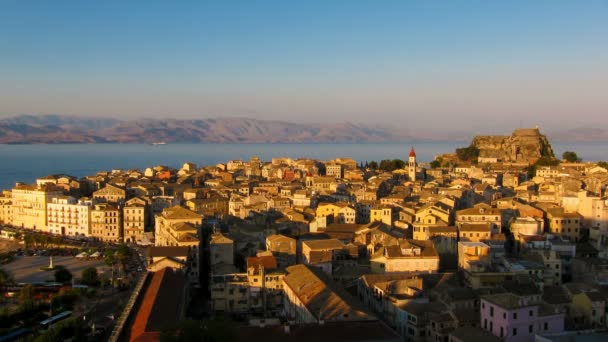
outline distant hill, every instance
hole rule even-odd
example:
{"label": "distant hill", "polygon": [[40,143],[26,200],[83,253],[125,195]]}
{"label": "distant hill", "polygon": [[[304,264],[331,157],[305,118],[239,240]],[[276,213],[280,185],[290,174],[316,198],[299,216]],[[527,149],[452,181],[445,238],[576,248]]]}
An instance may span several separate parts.
{"label": "distant hill", "polygon": [[311,124],[261,120],[246,118],[225,118],[186,120],[176,119],[148,119],[127,121],[105,118],[92,118],[56,115],[22,115],[0,120],[0,143],[18,144],[37,143],[147,143],[162,141],[169,143],[186,142],[235,143],[319,143],[342,142],[391,142],[417,139],[413,135],[384,128],[351,123]]}

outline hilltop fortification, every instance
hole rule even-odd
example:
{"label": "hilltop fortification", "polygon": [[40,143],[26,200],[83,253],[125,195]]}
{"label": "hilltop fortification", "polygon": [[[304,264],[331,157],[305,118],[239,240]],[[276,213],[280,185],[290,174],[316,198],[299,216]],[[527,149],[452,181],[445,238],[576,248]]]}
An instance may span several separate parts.
{"label": "hilltop fortification", "polygon": [[517,129],[509,136],[476,136],[473,140],[471,145],[476,147],[479,151],[478,162],[483,163],[509,162],[514,163],[528,163],[533,164],[542,157],[546,157],[552,160],[556,159],[555,158],[552,148],[545,135],[541,134],[538,128],[533,128],[529,129]]}

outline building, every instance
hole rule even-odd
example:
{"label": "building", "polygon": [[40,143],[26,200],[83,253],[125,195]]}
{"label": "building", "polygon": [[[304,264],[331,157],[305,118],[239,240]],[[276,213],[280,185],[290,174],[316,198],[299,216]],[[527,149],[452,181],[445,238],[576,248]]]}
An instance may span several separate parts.
{"label": "building", "polygon": [[554,235],[556,235],[574,242],[578,242],[581,237],[581,224],[583,219],[581,215],[577,213],[566,212],[561,208],[556,208],[547,210],[547,219],[549,232]]}
{"label": "building", "polygon": [[409,154],[408,161],[408,176],[410,181],[416,181],[416,169],[417,165],[416,160],[416,154],[414,148],[412,147]]}
{"label": "building", "polygon": [[439,269],[439,255],[434,245],[433,241],[426,241],[406,239],[400,239],[397,244],[386,246],[378,250],[371,258],[371,267],[372,273],[409,272],[419,272],[426,273],[437,272]]}
{"label": "building", "polygon": [[0,195],[0,224],[13,225],[13,217],[12,213],[13,207],[12,202],[11,195],[10,191],[6,191]]}
{"label": "building", "polygon": [[317,208],[316,213],[317,218],[321,217],[325,217],[332,216],[336,223],[356,223],[356,214],[357,212],[355,208],[344,202],[339,202],[337,203],[320,203]]}
{"label": "building", "polygon": [[107,242],[122,242],[123,237],[122,220],[122,210],[114,204],[102,203],[100,204],[95,204],[91,211],[91,236]]}
{"label": "building", "polygon": [[234,265],[234,256],[235,252],[234,245],[234,241],[223,234],[219,232],[214,232],[211,236],[209,244],[210,254],[210,264],[212,267],[216,265],[222,264],[227,265]]}
{"label": "building", "polygon": [[312,265],[320,268],[328,274],[332,274],[332,263],[335,257],[336,253],[341,252],[345,246],[339,239],[323,239],[321,240],[307,240],[302,242],[302,254],[301,261],[303,264]]}
{"label": "building", "polygon": [[456,212],[456,226],[460,227],[465,224],[490,224],[490,229],[492,234],[496,234],[501,232],[502,223],[501,214],[501,210],[484,203],[480,203],[471,208],[460,210]]}
{"label": "building", "polygon": [[127,201],[123,209],[124,242],[129,243],[134,243],[143,241],[144,237],[145,228],[149,218],[150,208],[149,210],[148,202],[141,198],[136,197]]}
{"label": "building", "polygon": [[266,250],[272,253],[272,255],[276,258],[278,267],[282,269],[292,265],[296,264],[297,253],[296,240],[292,238],[282,235],[278,234],[274,234],[266,237]]}
{"label": "building", "polygon": [[110,203],[121,203],[125,201],[126,197],[126,191],[124,188],[111,184],[107,184],[103,189],[98,190],[93,193],[93,198],[99,201]]}
{"label": "building", "polygon": [[328,176],[332,176],[336,178],[344,178],[344,166],[340,164],[330,163],[331,164],[326,164],[326,175]]}
{"label": "building", "polygon": [[11,201],[12,203],[12,217],[13,225],[19,227],[45,231],[47,228],[47,204],[52,202],[52,198],[62,196],[63,194],[62,190],[51,184],[45,184],[40,186],[36,185],[27,185],[19,183],[12,189]]}
{"label": "building", "polygon": [[284,311],[288,319],[296,324],[322,324],[327,322],[346,321],[359,321],[374,320],[374,317],[367,313],[362,305],[320,269],[307,265],[300,264],[286,268],[287,273],[283,279],[284,299]]}
{"label": "building", "polygon": [[484,271],[491,263],[490,246],[482,242],[474,242],[458,241],[458,265],[459,269],[467,271],[475,270]]}
{"label": "building", "polygon": [[553,307],[538,300],[533,300],[510,293],[501,293],[497,294],[483,295],[481,298],[480,321],[482,328],[505,341],[515,341],[530,342],[534,341],[536,334],[545,334],[560,333],[564,331],[564,321],[565,315]]}
{"label": "building", "polygon": [[53,234],[86,237],[91,235],[91,209],[88,202],[80,202],[73,197],[66,196],[54,197],[47,205],[47,231]]}
{"label": "building", "polygon": [[128,338],[126,340],[134,342],[155,341],[160,341],[161,331],[167,327],[176,324],[184,318],[188,299],[187,282],[185,277],[179,272],[174,271],[170,268],[166,268],[153,273],[148,284],[141,295],[141,300],[134,311],[134,318],[131,324],[127,329]]}

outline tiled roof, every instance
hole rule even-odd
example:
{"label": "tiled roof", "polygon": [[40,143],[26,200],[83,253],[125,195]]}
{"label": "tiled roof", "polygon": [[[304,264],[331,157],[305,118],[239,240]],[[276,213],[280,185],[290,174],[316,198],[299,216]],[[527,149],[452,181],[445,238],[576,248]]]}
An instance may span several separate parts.
{"label": "tiled roof", "polygon": [[162,215],[167,219],[202,219],[201,215],[180,206],[175,206],[171,208],[164,209]]}
{"label": "tiled roof", "polygon": [[344,245],[343,243],[336,239],[325,239],[321,240],[311,240],[303,241],[302,244],[307,246],[312,250],[318,250],[337,249],[341,249],[345,246]]}
{"label": "tiled roof", "polygon": [[343,320],[353,320],[360,321],[374,319],[366,311],[360,303],[344,290],[342,286],[338,285],[321,270],[315,267],[301,264],[287,267],[287,274],[284,279],[285,284],[291,289],[311,314],[320,319],[326,321]]}
{"label": "tiled roof", "polygon": [[174,271],[169,268],[166,268],[154,273],[146,288],[142,298],[133,323],[130,330],[130,341],[149,341],[155,339],[147,339],[155,336],[150,332],[158,332],[166,326],[176,322],[181,318],[184,304],[182,300],[186,282],[185,277],[179,272]]}

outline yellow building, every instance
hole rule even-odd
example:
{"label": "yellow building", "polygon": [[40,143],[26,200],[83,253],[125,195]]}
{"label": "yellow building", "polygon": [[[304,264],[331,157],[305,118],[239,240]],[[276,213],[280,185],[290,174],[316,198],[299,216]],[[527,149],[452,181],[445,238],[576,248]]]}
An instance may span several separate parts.
{"label": "yellow building", "polygon": [[333,216],[336,223],[356,223],[356,209],[344,202],[338,202],[336,203],[320,203],[317,208],[316,213],[316,218],[323,217]]}
{"label": "yellow building", "polygon": [[12,200],[10,194],[11,193],[7,191],[5,195],[4,192],[0,197],[0,224],[4,224],[11,225],[13,224],[13,220],[12,209],[13,211]]}
{"label": "yellow building", "polygon": [[149,209],[148,204],[143,198],[136,197],[127,201],[123,209],[124,242],[129,243],[135,243],[143,240],[145,230],[146,222],[148,222]]}
{"label": "yellow building", "polygon": [[501,219],[502,212],[500,209],[494,208],[484,203],[480,203],[471,208],[460,210],[456,212],[456,225],[460,227],[465,224],[475,224],[486,223],[490,224],[491,233],[496,234],[501,232],[502,222],[502,217]]}
{"label": "yellow building", "polygon": [[17,184],[12,190],[12,205],[13,225],[19,227],[41,230],[46,231],[47,227],[47,204],[51,202],[52,198],[62,196],[63,192],[58,188],[51,184],[46,184],[41,186],[35,185],[31,185]]}
{"label": "yellow building", "polygon": [[460,241],[458,244],[458,263],[459,269],[466,271],[472,271],[483,272],[486,268],[490,266],[491,261],[490,246],[481,242],[470,242]]}
{"label": "yellow building", "polygon": [[123,235],[122,222],[122,211],[117,206],[110,204],[96,204],[91,211],[91,236],[104,241],[111,242],[122,242]]}
{"label": "yellow building", "polygon": [[581,237],[581,230],[582,216],[577,213],[566,212],[561,208],[556,208],[547,210],[547,219],[550,233],[570,240],[577,243]]}
{"label": "yellow building", "polygon": [[161,214],[157,215],[155,219],[155,245],[160,246],[194,246],[198,249],[199,244],[198,231],[202,224],[202,216],[185,208],[178,206],[164,209]]}
{"label": "yellow building", "polygon": [[439,269],[439,255],[434,245],[434,241],[425,241],[417,240],[403,239],[398,241],[398,244],[387,246],[378,250],[371,258],[371,267],[372,273],[409,272],[437,272]]}
{"label": "yellow building", "polygon": [[107,184],[103,189],[98,190],[93,193],[93,198],[99,200],[110,203],[116,203],[123,202],[126,198],[126,190],[120,187],[111,184]]}
{"label": "yellow building", "polygon": [[393,208],[389,206],[385,205],[381,205],[379,206],[375,206],[370,209],[370,222],[381,222],[387,225],[391,226],[393,221]]}

